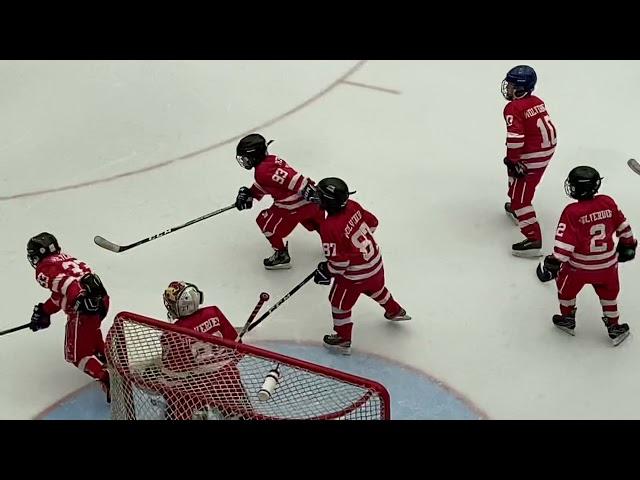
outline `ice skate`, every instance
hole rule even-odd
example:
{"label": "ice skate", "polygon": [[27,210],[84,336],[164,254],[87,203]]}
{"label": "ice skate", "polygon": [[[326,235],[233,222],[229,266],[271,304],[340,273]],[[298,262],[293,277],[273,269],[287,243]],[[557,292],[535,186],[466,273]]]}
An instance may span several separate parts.
{"label": "ice skate", "polygon": [[323,345],[330,350],[345,355],[351,355],[351,341],[342,339],[338,334],[331,334],[329,335],[325,335],[323,339]]}
{"label": "ice skate", "polygon": [[628,337],[630,333],[628,324],[610,324],[608,317],[603,317],[603,320],[607,329],[610,338],[614,347],[619,345],[621,343]]}
{"label": "ice skate", "polygon": [[516,243],[512,245],[512,255],[525,258],[534,258],[542,256],[542,241],[534,241],[527,239],[520,242]]}
{"label": "ice skate", "polygon": [[291,260],[288,251],[288,245],[282,250],[276,250],[272,256],[263,260],[263,262],[265,269],[269,270],[286,269],[291,269]]}
{"label": "ice skate", "polygon": [[386,313],[384,315],[387,320],[394,321],[394,322],[401,321],[407,321],[412,319],[412,317],[407,314],[404,308],[401,308],[396,314],[391,316]]}
{"label": "ice skate", "polygon": [[566,333],[572,336],[575,336],[575,325],[576,327],[575,317],[572,316],[554,315],[552,319],[555,326]]}

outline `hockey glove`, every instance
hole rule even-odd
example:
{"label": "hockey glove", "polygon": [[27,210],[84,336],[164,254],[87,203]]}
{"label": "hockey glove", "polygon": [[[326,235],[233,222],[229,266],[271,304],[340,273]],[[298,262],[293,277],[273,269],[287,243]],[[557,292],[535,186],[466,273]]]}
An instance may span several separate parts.
{"label": "hockey glove", "polygon": [[519,161],[515,162],[510,161],[506,156],[503,161],[507,167],[509,176],[517,178],[521,178],[527,175],[527,168],[525,164]]}
{"label": "hockey glove", "polygon": [[314,283],[321,285],[329,285],[331,282],[331,274],[328,269],[328,262],[320,262],[317,267],[314,277]]}
{"label": "hockey glove", "polygon": [[51,325],[50,316],[44,312],[44,304],[39,302],[34,308],[29,328],[35,332],[39,330],[48,328]]}
{"label": "hockey glove", "polygon": [[300,192],[300,194],[304,200],[315,203],[318,203],[319,200],[317,192],[315,186],[310,183],[308,183]]}
{"label": "hockey glove", "polygon": [[235,205],[238,210],[243,210],[252,208],[253,197],[252,196],[249,188],[245,187],[241,187],[237,195]]}
{"label": "hockey glove", "polygon": [[93,297],[89,295],[87,291],[82,291],[78,296],[75,301],[74,306],[75,310],[79,313],[89,314],[93,314],[97,313],[101,310],[102,304],[102,297]]}
{"label": "hockey glove", "polygon": [[635,254],[637,246],[637,240],[635,240],[633,244],[626,245],[621,242],[619,242],[616,249],[618,253],[618,261],[622,263],[633,260],[635,258]]}
{"label": "hockey glove", "polygon": [[554,255],[549,255],[544,258],[544,261],[537,266],[536,273],[538,277],[541,282],[547,282],[557,277],[557,276],[562,264]]}

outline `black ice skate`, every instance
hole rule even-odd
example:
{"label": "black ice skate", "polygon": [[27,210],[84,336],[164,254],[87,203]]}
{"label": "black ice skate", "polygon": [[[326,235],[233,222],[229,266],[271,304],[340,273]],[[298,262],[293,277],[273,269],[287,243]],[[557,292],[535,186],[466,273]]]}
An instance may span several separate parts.
{"label": "black ice skate", "polygon": [[512,255],[520,257],[529,258],[542,257],[542,245],[541,241],[532,241],[527,239],[512,245]]}
{"label": "black ice skate", "polygon": [[413,318],[407,314],[405,310],[406,309],[401,308],[398,313],[392,316],[390,316],[386,313],[384,314],[385,318],[391,321],[405,321],[410,320]]}
{"label": "black ice skate", "polygon": [[570,335],[575,336],[575,325],[576,327],[575,317],[573,316],[554,315],[552,319],[553,322],[556,327]]}
{"label": "black ice skate", "polygon": [[612,341],[614,347],[619,345],[621,343],[628,337],[630,332],[628,324],[610,324],[608,317],[603,317],[603,320],[607,329],[609,336]]}
{"label": "black ice skate", "polygon": [[327,348],[338,353],[345,355],[351,355],[351,341],[342,339],[338,334],[331,334],[329,335],[325,335],[323,339],[323,345]]}
{"label": "black ice skate", "polygon": [[283,250],[276,250],[272,256],[263,260],[264,267],[269,270],[286,269],[291,268],[291,260],[288,251],[288,243]]}
{"label": "black ice skate", "polygon": [[511,207],[511,203],[510,202],[506,202],[504,206],[505,212],[507,215],[513,222],[516,226],[519,226],[519,223],[517,217]]}

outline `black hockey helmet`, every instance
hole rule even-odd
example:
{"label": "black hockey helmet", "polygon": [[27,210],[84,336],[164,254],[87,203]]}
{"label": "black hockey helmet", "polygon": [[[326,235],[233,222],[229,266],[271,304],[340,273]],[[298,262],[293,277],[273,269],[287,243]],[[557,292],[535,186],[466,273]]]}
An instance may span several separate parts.
{"label": "black hockey helmet", "polygon": [[578,166],[570,171],[565,181],[565,192],[570,197],[579,200],[591,199],[598,191],[600,187],[602,178],[594,168],[587,166]]}
{"label": "black hockey helmet", "polygon": [[267,147],[273,140],[266,142],[265,138],[259,134],[253,133],[246,136],[240,140],[236,148],[236,159],[241,166],[249,170],[259,164],[267,156]]}
{"label": "black hockey helmet", "polygon": [[349,195],[356,192],[349,192],[348,186],[342,179],[334,177],[329,177],[321,180],[316,187],[319,203],[321,208],[330,214],[338,212],[345,207],[349,198]]}
{"label": "black hockey helmet", "polygon": [[29,239],[27,246],[27,257],[31,265],[35,268],[40,261],[47,256],[52,254],[59,253],[61,250],[57,240],[53,235],[47,232],[43,232]]}

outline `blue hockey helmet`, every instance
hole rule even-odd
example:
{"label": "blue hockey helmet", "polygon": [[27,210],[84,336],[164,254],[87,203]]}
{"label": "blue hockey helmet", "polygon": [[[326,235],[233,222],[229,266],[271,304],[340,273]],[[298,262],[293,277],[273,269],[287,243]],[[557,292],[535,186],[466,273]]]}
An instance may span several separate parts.
{"label": "blue hockey helmet", "polygon": [[529,94],[534,90],[537,80],[537,76],[535,71],[532,67],[525,65],[518,65],[508,71],[502,83],[501,91],[505,99],[510,100],[521,98]]}

